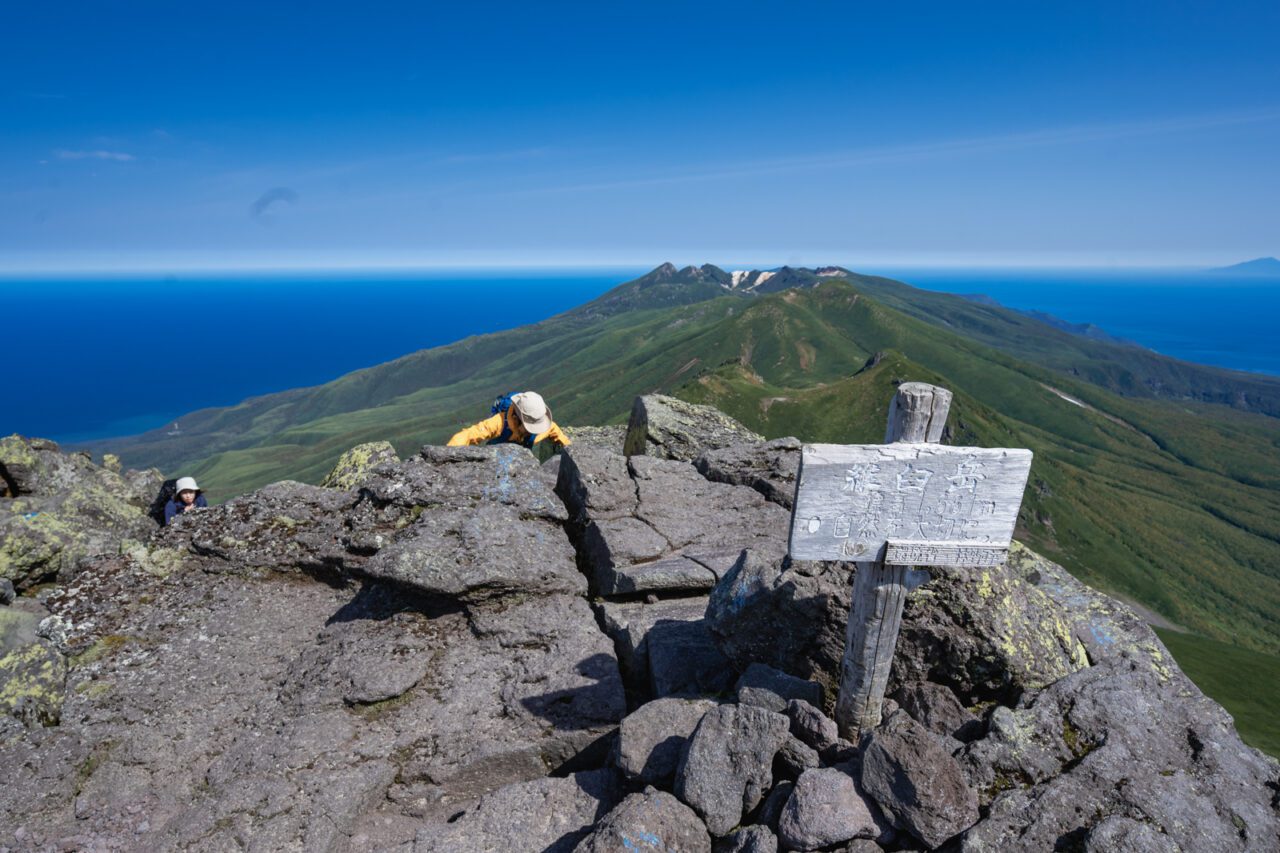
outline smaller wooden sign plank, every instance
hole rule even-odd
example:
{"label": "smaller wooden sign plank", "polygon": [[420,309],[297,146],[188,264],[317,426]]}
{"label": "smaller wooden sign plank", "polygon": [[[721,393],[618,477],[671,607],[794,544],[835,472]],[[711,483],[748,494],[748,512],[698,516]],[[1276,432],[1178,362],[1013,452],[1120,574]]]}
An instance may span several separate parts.
{"label": "smaller wooden sign plank", "polygon": [[1009,547],[982,543],[911,541],[889,540],[886,544],[883,562],[887,565],[952,567],[973,567],[977,568],[997,566],[1006,561]]}

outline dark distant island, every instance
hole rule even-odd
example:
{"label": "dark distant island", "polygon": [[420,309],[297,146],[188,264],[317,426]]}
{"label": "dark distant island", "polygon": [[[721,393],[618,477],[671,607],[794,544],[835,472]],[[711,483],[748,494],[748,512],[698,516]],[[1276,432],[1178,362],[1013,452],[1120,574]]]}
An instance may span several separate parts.
{"label": "dark distant island", "polygon": [[1264,257],[1224,267],[1210,269],[1206,272],[1217,275],[1225,275],[1245,277],[1263,277],[1280,279],[1280,261],[1273,257]]}

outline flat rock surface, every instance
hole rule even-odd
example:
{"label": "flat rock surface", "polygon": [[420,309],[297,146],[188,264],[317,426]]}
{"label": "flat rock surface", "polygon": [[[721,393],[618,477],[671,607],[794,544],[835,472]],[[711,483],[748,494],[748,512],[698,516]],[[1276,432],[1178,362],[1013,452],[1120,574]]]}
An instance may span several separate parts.
{"label": "flat rock surface", "polygon": [[394,543],[382,549],[361,568],[364,574],[404,585],[424,594],[456,597],[465,601],[479,601],[497,596],[516,594],[586,594],[587,582],[576,568],[574,551],[562,527],[544,519],[524,519],[517,508],[508,504],[483,502],[475,506],[459,508],[427,507]]}
{"label": "flat rock surface", "polygon": [[567,519],[566,509],[540,476],[540,462],[528,449],[512,444],[490,446],[458,447],[424,446],[418,455],[397,466],[380,466],[374,469],[375,475],[365,486],[376,499],[408,506],[465,506],[484,501],[516,506],[525,517],[538,517],[560,522]]}

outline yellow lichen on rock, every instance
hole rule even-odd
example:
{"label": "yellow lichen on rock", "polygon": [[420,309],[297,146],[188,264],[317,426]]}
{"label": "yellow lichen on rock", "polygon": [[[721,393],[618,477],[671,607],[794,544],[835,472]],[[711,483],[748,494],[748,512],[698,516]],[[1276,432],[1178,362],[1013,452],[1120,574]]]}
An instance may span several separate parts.
{"label": "yellow lichen on rock", "polygon": [[65,690],[67,668],[65,660],[58,652],[42,643],[34,643],[18,649],[0,659],[0,713],[7,713],[31,725],[56,725],[60,719]]}
{"label": "yellow lichen on rock", "polygon": [[372,468],[381,463],[400,461],[393,446],[388,441],[378,441],[356,445],[342,454],[334,468],[321,483],[323,487],[342,489],[353,489],[362,482]]}
{"label": "yellow lichen on rock", "polygon": [[133,561],[136,566],[149,574],[163,578],[180,568],[189,555],[182,550],[161,546],[150,546],[140,543],[127,543],[122,552]]}

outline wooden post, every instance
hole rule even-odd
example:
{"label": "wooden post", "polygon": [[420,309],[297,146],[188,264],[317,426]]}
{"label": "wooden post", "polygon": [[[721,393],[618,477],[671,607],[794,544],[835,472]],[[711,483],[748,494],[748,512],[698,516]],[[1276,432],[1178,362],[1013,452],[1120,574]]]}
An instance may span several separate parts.
{"label": "wooden post", "polygon": [[937,443],[944,430],[951,393],[919,382],[901,385],[891,406],[886,445],[806,444],[802,449],[788,550],[793,559],[854,561],[857,566],[835,717],[842,735],[852,740],[879,723],[907,592],[930,578],[914,566],[969,568],[999,565],[1007,555],[1033,456],[1027,449],[944,447]]}
{"label": "wooden post", "polygon": [[909,381],[899,386],[890,406],[885,440],[886,444],[898,442],[911,443],[937,443],[941,440],[953,395],[950,391],[930,384]]}
{"label": "wooden post", "polygon": [[[903,565],[884,565],[883,556],[873,562],[858,562],[841,672],[841,683],[836,710],[836,720],[842,736],[855,741],[862,732],[872,729],[880,722],[882,705],[900,629],[906,596],[910,589],[928,580],[928,575]],[[901,384],[890,406],[885,443],[936,443],[941,439],[952,397],[951,391],[928,384],[915,382]]]}

